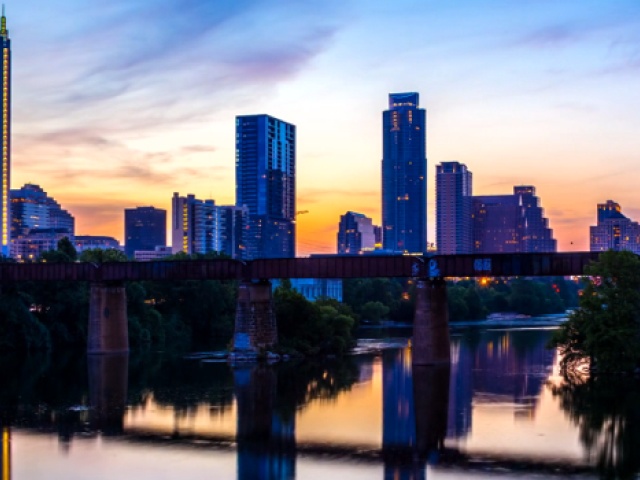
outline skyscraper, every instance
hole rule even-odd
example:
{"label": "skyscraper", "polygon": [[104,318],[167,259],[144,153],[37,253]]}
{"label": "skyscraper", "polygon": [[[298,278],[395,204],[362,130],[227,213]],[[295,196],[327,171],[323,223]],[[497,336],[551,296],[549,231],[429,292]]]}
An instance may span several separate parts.
{"label": "skyscraper", "polygon": [[553,237],[553,231],[549,228],[548,223],[533,186],[515,186],[513,195],[473,196],[473,223],[474,253],[516,253],[555,252],[557,248],[556,241]]}
{"label": "skyscraper", "polygon": [[6,24],[6,19],[3,5],[2,15],[0,19],[0,36],[2,44],[2,66],[1,68],[2,82],[2,181],[1,185],[2,201],[0,208],[1,253],[6,256],[10,255],[11,232],[10,194],[11,146],[11,116],[10,112],[11,100],[11,58],[10,41]]}
{"label": "skyscraper", "polygon": [[371,219],[363,214],[350,211],[340,217],[339,228],[337,236],[337,254],[358,254],[365,250],[374,250],[375,246],[375,237],[374,226]]}
{"label": "skyscraper", "polygon": [[295,257],[295,242],[296,232],[295,225],[296,203],[295,173],[296,161],[296,126],[270,116],[263,115],[236,116],[236,207],[247,206],[249,213],[249,235],[247,239],[248,258],[264,258]]}
{"label": "skyscraper", "polygon": [[426,110],[419,108],[419,93],[395,93],[389,95],[389,109],[383,112],[382,202],[383,249],[391,251],[421,253],[426,251],[427,243],[426,186]]}
{"label": "skyscraper", "polygon": [[133,258],[135,250],[154,250],[156,246],[166,246],[166,210],[154,208],[154,206],[125,209],[125,253],[129,258]]}
{"label": "skyscraper", "polygon": [[190,194],[182,198],[178,193],[174,193],[172,204],[172,245],[173,253],[183,252],[187,254],[221,252],[221,224],[220,213],[213,200],[197,200],[194,195]]}
{"label": "skyscraper", "polygon": [[458,162],[444,162],[436,167],[436,243],[439,254],[473,253],[472,204],[472,174],[465,165]]}
{"label": "skyscraper", "polygon": [[620,205],[610,199],[606,203],[597,205],[597,226],[590,226],[590,251],[605,251],[611,249],[618,251],[623,250],[628,250],[640,255],[640,225],[622,214]]}

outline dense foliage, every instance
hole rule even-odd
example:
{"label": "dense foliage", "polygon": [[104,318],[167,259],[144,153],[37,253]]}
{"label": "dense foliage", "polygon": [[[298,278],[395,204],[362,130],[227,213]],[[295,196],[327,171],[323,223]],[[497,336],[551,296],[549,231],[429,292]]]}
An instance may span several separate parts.
{"label": "dense foliage", "polygon": [[[559,278],[537,280],[521,279],[495,279],[467,280],[448,283],[448,292],[449,318],[453,320],[483,320],[489,313],[510,312],[528,315],[539,315],[565,312],[567,308],[576,307],[581,284]],[[412,280],[376,278],[372,279],[348,279],[343,282],[343,300],[366,323],[377,323],[381,320],[389,320],[411,322],[414,314],[414,284]]]}
{"label": "dense foliage", "polygon": [[302,294],[291,288],[290,282],[284,280],[274,293],[274,301],[280,347],[285,351],[294,351],[307,355],[330,354],[345,354],[355,343],[353,334],[356,326],[356,318],[349,307],[332,299],[326,299],[310,302]]}
{"label": "dense foliage", "polygon": [[553,338],[553,344],[559,348],[562,359],[561,365],[565,373],[569,373],[584,365],[589,365],[592,371],[603,372],[633,372],[640,364],[640,259],[633,253],[626,251],[609,251],[602,254],[598,261],[588,267],[587,272],[590,276],[580,300],[579,307]]}

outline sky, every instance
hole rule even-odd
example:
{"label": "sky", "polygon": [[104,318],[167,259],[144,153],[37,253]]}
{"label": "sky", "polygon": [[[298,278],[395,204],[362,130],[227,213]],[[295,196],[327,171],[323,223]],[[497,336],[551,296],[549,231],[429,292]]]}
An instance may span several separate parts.
{"label": "sky", "polygon": [[170,211],[173,192],[214,199],[220,205],[235,203],[235,115],[266,113],[297,125],[297,210],[308,210],[297,219],[297,255],[335,251],[339,216],[350,210],[364,213],[380,224],[382,116],[390,92],[419,91],[421,107],[427,109],[428,241],[435,241],[435,166],[443,161],[462,161],[473,173],[473,194],[510,194],[514,185],[534,185],[561,250],[589,250],[589,226],[595,224],[596,204],[611,199],[621,204],[623,213],[639,221],[638,172],[640,161],[640,3],[636,0],[437,0],[110,0],[100,3],[83,0],[6,0],[7,23],[12,44],[12,189],[29,182],[38,184],[75,216],[77,235],[110,235],[124,241],[124,208],[152,205]]}

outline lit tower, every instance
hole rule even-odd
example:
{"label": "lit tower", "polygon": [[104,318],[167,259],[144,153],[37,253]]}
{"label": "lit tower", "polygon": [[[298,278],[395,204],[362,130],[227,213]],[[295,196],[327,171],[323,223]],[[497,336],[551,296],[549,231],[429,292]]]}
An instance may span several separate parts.
{"label": "lit tower", "polygon": [[427,251],[427,217],[426,206],[427,202],[426,165],[426,110],[419,107],[419,94],[415,92],[389,94],[389,109],[383,112],[382,202],[383,249],[396,252],[423,253]]}
{"label": "lit tower", "polygon": [[10,186],[10,90],[11,85],[10,78],[10,41],[6,24],[6,18],[3,4],[2,11],[2,16],[0,20],[0,36],[2,44],[2,65],[0,70],[2,78],[2,180],[1,187],[2,201],[0,209],[1,241],[1,253],[6,256],[9,256],[10,236],[10,223],[11,225],[9,192]]}

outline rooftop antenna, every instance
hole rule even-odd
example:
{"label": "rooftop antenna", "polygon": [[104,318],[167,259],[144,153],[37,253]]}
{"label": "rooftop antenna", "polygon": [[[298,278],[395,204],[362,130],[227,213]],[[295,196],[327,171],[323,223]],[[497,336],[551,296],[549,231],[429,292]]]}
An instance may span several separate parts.
{"label": "rooftop antenna", "polygon": [[3,2],[2,7],[2,15],[0,21],[0,35],[2,35],[6,37],[8,33],[6,26],[5,8],[5,4]]}

